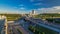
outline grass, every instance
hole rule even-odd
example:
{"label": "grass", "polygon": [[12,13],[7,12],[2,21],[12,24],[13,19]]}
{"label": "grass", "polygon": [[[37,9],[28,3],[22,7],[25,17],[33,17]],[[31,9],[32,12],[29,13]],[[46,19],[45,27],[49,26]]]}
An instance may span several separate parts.
{"label": "grass", "polygon": [[20,18],[21,16],[21,14],[0,14],[1,15],[2,15],[6,16],[8,21],[16,20]]}

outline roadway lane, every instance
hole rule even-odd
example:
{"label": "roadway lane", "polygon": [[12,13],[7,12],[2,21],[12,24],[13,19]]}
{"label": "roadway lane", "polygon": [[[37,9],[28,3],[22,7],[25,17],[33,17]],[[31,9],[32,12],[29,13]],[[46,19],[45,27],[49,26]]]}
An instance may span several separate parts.
{"label": "roadway lane", "polygon": [[24,28],[19,25],[20,26],[15,26],[15,28],[18,28],[22,33],[23,34],[29,34],[29,32],[24,29]]}
{"label": "roadway lane", "polygon": [[16,29],[12,24],[12,29],[14,33],[12,34],[21,34],[17,31],[17,27]]}
{"label": "roadway lane", "polygon": [[13,34],[12,28],[8,23],[8,27],[7,30],[8,34]]}
{"label": "roadway lane", "polygon": [[[17,27],[16,29],[14,23],[10,23],[9,22],[8,27],[9,34],[20,34],[20,32],[18,32]],[[10,31],[11,30],[13,31]]]}
{"label": "roadway lane", "polygon": [[23,28],[25,28],[23,29],[29,32],[29,34],[33,34],[33,32],[31,32],[28,28],[30,23],[29,22],[25,22],[24,19],[20,19],[22,20],[15,21],[14,25],[18,25],[22,27]]}
{"label": "roadway lane", "polygon": [[[17,29],[19,29],[19,32],[20,30],[22,34],[28,34],[30,33],[21,26],[20,25],[19,23],[10,23],[9,22],[8,27],[9,34],[20,34],[20,31],[19,33]],[[12,32],[9,31],[12,30]]]}
{"label": "roadway lane", "polygon": [[55,31],[60,32],[60,29],[59,29],[52,27],[51,26],[51,25],[46,24],[43,22],[41,20],[39,24],[38,21],[34,21],[34,19],[32,19],[27,18],[25,19],[31,21],[31,22],[39,25],[44,27]]}

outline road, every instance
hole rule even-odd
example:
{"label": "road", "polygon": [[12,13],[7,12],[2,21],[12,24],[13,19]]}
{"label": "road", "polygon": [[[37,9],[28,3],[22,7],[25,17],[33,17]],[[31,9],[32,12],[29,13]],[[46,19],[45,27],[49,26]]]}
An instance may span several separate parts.
{"label": "road", "polygon": [[28,34],[30,33],[23,28],[24,27],[19,26],[15,26],[15,28],[18,28],[22,33],[23,34]]}
{"label": "road", "polygon": [[[29,18],[31,19],[27,18],[25,19],[30,21],[31,21],[31,22],[39,25],[44,27],[55,31],[60,32],[60,29],[56,28],[54,27],[56,26],[51,27],[53,26],[49,24],[45,24],[44,21],[38,20],[37,21],[33,18],[34,19]],[[39,21],[41,22],[38,22]]]}
{"label": "road", "polygon": [[25,29],[25,30],[29,32],[29,34],[33,34],[33,32],[31,32],[28,28],[30,23],[29,22],[25,22],[24,19],[19,20],[17,21],[18,23],[15,22],[15,24],[21,25],[21,27]]}
{"label": "road", "polygon": [[[8,26],[8,34],[20,34],[20,32],[19,32],[20,30],[22,34],[29,34],[29,32],[27,31],[21,26],[17,23],[16,24],[14,23],[9,23]],[[17,30],[18,28],[19,30],[19,31]]]}
{"label": "road", "polygon": [[12,26],[8,24],[8,26],[7,30],[8,34],[13,34],[12,27]]}
{"label": "road", "polygon": [[14,33],[12,34],[20,34],[17,30],[17,28],[13,25],[11,26]]}

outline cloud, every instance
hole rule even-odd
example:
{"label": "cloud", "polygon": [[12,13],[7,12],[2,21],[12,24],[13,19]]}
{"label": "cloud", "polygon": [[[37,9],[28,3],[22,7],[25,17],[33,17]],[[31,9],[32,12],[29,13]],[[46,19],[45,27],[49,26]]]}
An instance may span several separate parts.
{"label": "cloud", "polygon": [[17,8],[19,7],[12,7],[16,9]]}
{"label": "cloud", "polygon": [[43,5],[43,3],[35,3],[34,5],[38,6]]}
{"label": "cloud", "polygon": [[30,2],[33,2],[42,1],[44,0],[30,0]]}
{"label": "cloud", "polygon": [[59,9],[60,9],[60,6],[56,6],[52,8]]}
{"label": "cloud", "polygon": [[0,5],[0,13],[10,13],[14,14],[13,13],[17,14],[20,13],[18,14],[27,13],[30,12],[24,7],[22,6],[24,5],[19,5],[22,7],[18,7],[18,4],[17,6],[11,7],[3,7],[5,6],[1,7]]}
{"label": "cloud", "polygon": [[2,9],[0,13],[12,14],[22,14],[29,13],[29,10],[19,10],[21,9],[17,10],[8,10],[4,9],[3,11]]}
{"label": "cloud", "polygon": [[60,6],[53,6],[55,7],[46,8],[42,8],[34,9],[39,13],[59,13],[60,11]]}
{"label": "cloud", "polygon": [[44,1],[42,0],[37,0],[40,1]]}
{"label": "cloud", "polygon": [[1,10],[0,9],[0,11],[1,11]]}
{"label": "cloud", "polygon": [[23,7],[18,8],[24,10],[26,8]]}
{"label": "cloud", "polygon": [[23,4],[21,4],[16,7],[14,7],[20,9],[24,10],[25,9]]}
{"label": "cloud", "polygon": [[30,2],[34,2],[36,0],[30,0]]}
{"label": "cloud", "polygon": [[23,7],[25,5],[21,4],[19,5],[17,5]]}

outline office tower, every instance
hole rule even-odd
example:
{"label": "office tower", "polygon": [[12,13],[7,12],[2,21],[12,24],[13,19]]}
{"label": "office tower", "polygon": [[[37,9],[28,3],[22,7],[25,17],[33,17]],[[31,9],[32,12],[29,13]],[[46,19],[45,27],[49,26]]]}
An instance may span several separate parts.
{"label": "office tower", "polygon": [[33,14],[31,15],[35,15],[35,11],[33,9],[31,13]]}
{"label": "office tower", "polygon": [[0,34],[2,33],[4,27],[5,21],[5,17],[0,15]]}

